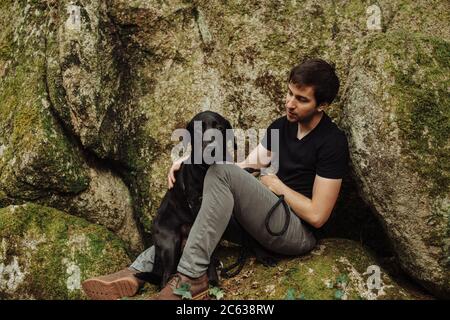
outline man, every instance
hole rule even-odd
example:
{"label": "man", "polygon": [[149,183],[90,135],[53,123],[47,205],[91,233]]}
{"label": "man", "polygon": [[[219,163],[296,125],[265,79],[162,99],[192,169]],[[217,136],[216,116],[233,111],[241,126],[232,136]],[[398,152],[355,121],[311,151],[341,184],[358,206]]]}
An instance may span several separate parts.
{"label": "man", "polygon": [[[206,273],[213,251],[219,242],[230,220],[232,214],[245,230],[263,246],[275,252],[288,255],[302,255],[313,249],[316,243],[314,229],[319,228],[328,220],[337,199],[347,167],[348,157],[348,149],[346,137],[323,111],[335,100],[339,87],[339,81],[332,66],[320,59],[310,59],[293,68],[289,75],[286,102],[286,115],[275,120],[269,127],[260,144],[252,151],[244,162],[236,164],[214,164],[209,168],[205,178],[202,204],[197,217],[192,227],[177,268],[177,272],[159,294],[156,299],[182,299],[173,292],[184,283],[188,284],[194,298],[204,297],[208,289],[208,279]],[[154,246],[141,254],[129,268],[114,274],[87,280],[82,284],[85,291],[93,298],[105,297],[112,298],[135,294],[142,283],[133,275],[137,272],[150,272],[153,266]],[[290,210],[290,223],[285,233],[279,236],[272,236],[265,227],[266,214],[277,201],[279,195],[283,195]],[[240,168],[249,167],[260,169],[268,166],[277,149],[277,174],[267,174],[262,176],[259,181]],[[269,223],[271,230],[280,230],[285,222],[284,206],[278,206]],[[180,162],[175,162],[171,168],[168,178],[169,189],[173,186],[175,179],[174,172],[180,168]],[[274,129],[278,131],[279,141],[272,141],[270,132]]]}

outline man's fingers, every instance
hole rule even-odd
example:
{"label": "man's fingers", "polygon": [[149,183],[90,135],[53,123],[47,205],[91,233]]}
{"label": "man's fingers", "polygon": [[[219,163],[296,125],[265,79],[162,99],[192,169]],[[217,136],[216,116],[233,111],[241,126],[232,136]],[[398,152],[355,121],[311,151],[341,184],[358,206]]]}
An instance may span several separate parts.
{"label": "man's fingers", "polygon": [[168,178],[168,185],[170,190],[173,187],[176,180],[175,177],[175,171],[177,171],[180,169],[181,165],[181,163],[174,163],[170,169],[169,171]]}
{"label": "man's fingers", "polygon": [[175,178],[172,178],[169,174],[168,179],[168,186],[170,190],[174,185],[175,181]]}

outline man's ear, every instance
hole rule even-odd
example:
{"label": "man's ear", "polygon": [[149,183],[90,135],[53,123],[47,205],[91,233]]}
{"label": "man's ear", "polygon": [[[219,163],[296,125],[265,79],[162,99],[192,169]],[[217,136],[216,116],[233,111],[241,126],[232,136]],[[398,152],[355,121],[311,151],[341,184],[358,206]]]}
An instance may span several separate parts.
{"label": "man's ear", "polygon": [[317,107],[318,111],[322,111],[321,112],[325,110],[329,105],[328,103],[323,103],[321,104]]}

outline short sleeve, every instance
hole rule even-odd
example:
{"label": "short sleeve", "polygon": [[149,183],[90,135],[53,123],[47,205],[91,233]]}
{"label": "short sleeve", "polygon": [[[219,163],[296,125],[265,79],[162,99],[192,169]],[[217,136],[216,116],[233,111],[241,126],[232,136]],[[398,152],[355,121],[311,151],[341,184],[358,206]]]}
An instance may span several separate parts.
{"label": "short sleeve", "polygon": [[264,136],[262,140],[261,141],[262,146],[266,149],[270,151],[271,151],[271,135],[270,133],[272,129],[276,129],[280,130],[281,128],[283,118],[278,118],[270,124],[268,128],[267,128]]}
{"label": "short sleeve", "polygon": [[349,156],[348,145],[346,137],[344,133],[335,133],[331,138],[327,139],[325,143],[320,147],[318,155],[318,160],[316,170],[316,174],[321,177],[325,178],[334,179],[341,179],[346,175],[348,168]]}

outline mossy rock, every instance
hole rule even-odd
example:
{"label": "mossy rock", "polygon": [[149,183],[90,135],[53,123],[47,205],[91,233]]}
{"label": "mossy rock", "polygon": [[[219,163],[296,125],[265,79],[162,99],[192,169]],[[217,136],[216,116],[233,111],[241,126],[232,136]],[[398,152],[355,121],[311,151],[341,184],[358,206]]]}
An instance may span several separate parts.
{"label": "mossy rock", "polygon": [[[416,288],[406,287],[402,284],[396,283],[393,279],[378,263],[370,252],[355,241],[340,239],[325,239],[320,241],[316,249],[305,256],[281,260],[276,267],[266,267],[250,259],[246,264],[243,270],[234,278],[222,280],[220,287],[224,294],[224,299],[230,300],[239,299],[249,300],[258,299],[264,300],[279,299],[332,300],[386,300],[397,299],[401,300],[416,299],[428,299],[432,298]],[[236,248],[230,247],[222,247],[219,251],[220,258],[226,266],[235,261],[237,254]],[[143,299],[155,295],[158,290],[155,286],[147,284],[139,296],[133,299]],[[379,269],[380,278],[378,289],[373,287],[377,285],[374,276]]]}
{"label": "mossy rock", "polygon": [[450,70],[448,58],[450,54],[450,43],[444,40],[423,35],[403,32],[393,32],[369,37],[355,54],[343,101],[344,113],[341,123],[348,133],[351,158],[363,197],[380,219],[388,234],[402,266],[409,274],[438,296],[450,298],[450,197],[450,139],[450,97],[448,89]]}
{"label": "mossy rock", "polygon": [[0,299],[87,299],[81,288],[81,282],[90,277],[113,272],[129,265],[130,261],[126,253],[124,243],[113,234],[103,227],[88,222],[51,208],[28,203],[20,206],[11,206],[0,209]]}
{"label": "mossy rock", "polygon": [[[377,1],[381,14],[381,31],[374,31],[367,28],[368,15],[366,10],[374,1],[346,0],[322,2],[312,1],[277,1],[273,0],[255,1],[173,1],[162,6],[153,1],[117,1],[108,8],[111,19],[117,25],[122,43],[126,45],[126,55],[128,69],[127,79],[124,83],[130,95],[122,110],[140,110],[128,113],[134,132],[120,153],[119,159],[133,169],[133,174],[126,173],[133,185],[132,193],[139,203],[138,209],[142,222],[148,230],[166,188],[166,178],[171,160],[171,150],[176,143],[170,140],[173,130],[184,127],[194,114],[207,109],[219,112],[229,119],[234,127],[242,129],[265,129],[272,121],[283,113],[287,73],[291,67],[307,57],[320,57],[335,63],[343,87],[346,83],[350,58],[367,36],[392,30],[420,28],[423,33],[448,38],[448,29],[444,21],[448,21],[447,1],[440,1],[413,3],[409,1]],[[327,112],[335,119],[340,119],[342,106],[338,95],[336,102]],[[414,11],[416,19],[409,18]]]}
{"label": "mossy rock", "polygon": [[126,98],[127,94],[120,90],[120,83],[126,76],[127,69],[125,57],[121,50],[121,43],[118,31],[108,16],[107,8],[110,4],[106,1],[98,0],[80,0],[75,2],[68,0],[61,0],[53,3],[49,10],[52,18],[47,37],[47,45],[45,54],[47,58],[47,79],[50,98],[55,112],[70,132],[78,138],[83,147],[93,152],[101,158],[116,158],[116,152],[128,127],[127,118],[120,117],[127,112],[119,112],[123,107],[121,98]]}
{"label": "mossy rock", "polygon": [[0,58],[2,70],[0,80],[0,188],[8,197],[31,200],[51,194],[52,192],[76,194],[87,188],[89,181],[87,170],[82,157],[74,144],[66,138],[62,129],[52,114],[51,106],[47,92],[46,75],[45,39],[47,15],[45,3],[21,1],[1,1],[0,38],[1,42]]}
{"label": "mossy rock", "polygon": [[[131,249],[137,253],[142,247],[142,241],[134,219],[132,200],[127,187],[115,172],[90,156],[81,148],[76,136],[71,135],[69,130],[59,116],[51,99],[52,94],[50,78],[54,45],[56,9],[58,2],[48,3],[44,1],[2,1],[0,5],[0,179],[0,207],[32,201],[63,210],[84,218],[93,223],[98,223],[107,227],[129,243]],[[104,86],[93,86],[106,90]]]}

